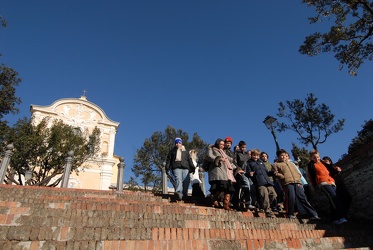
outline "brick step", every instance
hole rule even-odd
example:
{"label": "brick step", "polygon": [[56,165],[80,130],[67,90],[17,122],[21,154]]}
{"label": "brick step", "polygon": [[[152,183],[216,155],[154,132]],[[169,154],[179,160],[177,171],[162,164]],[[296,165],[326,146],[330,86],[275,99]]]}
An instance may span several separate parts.
{"label": "brick step", "polygon": [[269,250],[288,249],[323,249],[327,250],[332,249],[356,249],[367,250],[371,248],[367,247],[361,247],[360,239],[348,237],[329,237],[320,239],[286,239],[282,240],[276,239],[260,240],[256,239],[236,240],[226,240],[222,239],[216,240],[207,239],[187,240],[182,239],[166,240],[115,240],[97,241],[93,240],[65,241],[26,241],[22,242],[16,241],[0,241],[0,248],[4,250],[11,249],[53,249],[60,250],[71,249],[90,250],[95,249],[116,250],[120,249],[131,250],[145,249],[149,250],[178,249],[206,249],[215,250],[230,249],[234,250],[255,249],[265,249]]}
{"label": "brick step", "polygon": [[120,199],[127,200],[131,200],[146,201],[150,199],[152,201],[161,201],[163,200],[161,196],[156,196],[152,193],[125,191],[121,193],[117,192],[101,190],[79,189],[58,188],[44,187],[28,186],[24,186],[6,185],[2,184],[0,187],[0,200],[16,201],[20,199],[24,200],[33,199],[44,199],[46,198],[58,200],[60,199],[64,200],[85,199],[97,200],[101,199],[106,200],[116,200]]}
{"label": "brick step", "polygon": [[[135,202],[128,202],[119,206],[114,202],[112,207],[110,204],[101,204],[87,203],[87,206],[75,206],[69,203],[36,203],[24,204],[16,202],[6,202],[0,204],[0,224],[6,225],[13,224],[28,224],[58,226],[62,223],[67,223],[78,226],[82,225],[89,226],[93,223],[110,223],[115,225],[119,224],[132,226],[137,223],[141,227],[144,223],[149,227],[158,227],[159,225],[179,227],[216,228],[237,228],[244,229],[249,228],[266,229],[271,230],[293,228],[294,224],[298,229],[315,229],[334,230],[340,228],[344,230],[369,230],[373,233],[373,226],[368,224],[363,225],[354,223],[349,223],[338,226],[323,222],[311,223],[307,220],[303,220],[279,218],[265,218],[263,217],[255,218],[248,212],[244,213],[238,212],[229,212],[219,209],[194,206],[190,205],[168,204],[169,203],[159,205],[149,204],[142,204]],[[96,219],[99,218],[111,218],[111,221],[101,221]]]}
{"label": "brick step", "polygon": [[[126,191],[121,194],[109,191],[83,190],[38,187],[20,187],[12,186],[4,187],[0,184],[0,241],[12,249],[16,249],[23,244],[39,244],[46,243],[59,245],[86,242],[96,242],[97,246],[105,243],[109,250],[112,244],[120,244],[124,242],[145,242],[152,244],[166,241],[163,249],[173,249],[170,240],[177,244],[194,244],[198,241],[211,242],[211,247],[222,242],[238,247],[230,249],[249,249],[249,242],[267,242],[266,249],[274,242],[286,245],[289,249],[289,242],[295,241],[294,248],[302,248],[306,246],[321,246],[334,241],[345,242],[344,247],[359,247],[372,246],[373,232],[372,225],[360,224],[351,222],[338,226],[332,225],[323,221],[309,224],[307,220],[276,218],[254,217],[251,212],[237,212],[196,205],[191,202],[172,203],[168,200],[152,194]],[[246,245],[235,245],[231,242],[246,242]],[[352,242],[356,240],[354,244],[345,244]],[[337,246],[333,243],[333,250]]]}
{"label": "brick step", "polygon": [[[181,207],[169,205],[167,209],[158,208],[155,206],[142,206],[138,204],[127,206],[122,210],[96,208],[92,205],[90,209],[73,209],[59,206],[41,207],[38,206],[33,208],[27,207],[0,207],[0,224],[7,225],[17,224],[18,225],[25,225],[32,223],[36,226],[42,225],[57,226],[61,224],[92,226],[92,223],[100,224],[105,223],[111,225],[127,225],[132,226],[137,223],[137,226],[158,227],[159,225],[179,227],[214,228],[237,228],[244,229],[251,228],[266,229],[270,230],[294,228],[311,230],[316,228],[327,230],[334,230],[340,228],[346,230],[350,228],[355,230],[368,229],[373,228],[353,223],[349,223],[337,226],[322,222],[312,223],[307,223],[307,219],[302,223],[296,219],[291,220],[283,218],[257,218],[245,215],[249,213],[228,212],[211,208],[204,208],[194,207],[187,209],[182,209]],[[12,201],[10,205],[16,205]],[[111,218],[108,222],[105,218]]]}
{"label": "brick step", "polygon": [[371,242],[373,245],[373,238],[364,231],[332,230],[334,231],[318,230],[309,230],[289,229],[285,230],[271,229],[273,230],[252,228],[250,229],[231,229],[209,228],[197,228],[173,227],[169,228],[157,227],[137,227],[134,225],[130,227],[119,225],[86,225],[79,227],[67,225],[62,225],[58,227],[26,225],[18,226],[0,226],[0,240],[11,240],[22,241],[37,240],[41,241],[50,240],[65,241],[88,240],[169,240],[182,239],[187,240],[210,239],[233,239],[237,240],[254,239],[259,239],[263,240],[276,239],[284,240],[289,239],[318,239],[328,237],[349,237],[357,239],[364,239],[364,242]]}

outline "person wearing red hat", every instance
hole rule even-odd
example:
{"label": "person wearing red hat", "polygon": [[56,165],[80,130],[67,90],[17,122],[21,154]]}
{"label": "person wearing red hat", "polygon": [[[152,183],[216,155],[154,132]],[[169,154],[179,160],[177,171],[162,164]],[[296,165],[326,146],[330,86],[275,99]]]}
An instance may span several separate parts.
{"label": "person wearing red hat", "polygon": [[224,141],[225,145],[224,146],[224,151],[229,157],[234,158],[234,154],[232,150],[231,149],[232,144],[233,142],[231,137],[226,137]]}

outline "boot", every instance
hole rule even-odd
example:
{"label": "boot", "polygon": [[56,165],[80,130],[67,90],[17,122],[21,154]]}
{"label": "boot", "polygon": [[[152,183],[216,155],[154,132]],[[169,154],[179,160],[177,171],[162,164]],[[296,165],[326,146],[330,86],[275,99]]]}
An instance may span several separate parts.
{"label": "boot", "polygon": [[224,210],[228,210],[228,211],[232,210],[230,207],[230,201],[231,195],[228,193],[227,192],[224,196],[223,205]]}
{"label": "boot", "polygon": [[212,206],[216,208],[221,208],[221,206],[219,202],[220,200],[220,192],[218,192],[214,195],[213,196],[213,202]]}

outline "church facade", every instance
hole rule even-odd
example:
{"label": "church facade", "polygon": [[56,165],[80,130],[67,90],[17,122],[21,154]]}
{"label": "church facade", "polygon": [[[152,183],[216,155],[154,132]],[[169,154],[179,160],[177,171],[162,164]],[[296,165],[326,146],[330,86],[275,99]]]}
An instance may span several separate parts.
{"label": "church facade", "polygon": [[38,124],[44,117],[49,117],[51,122],[55,119],[61,119],[64,123],[83,130],[87,129],[91,133],[95,127],[99,128],[101,132],[100,139],[100,152],[96,158],[91,159],[79,168],[79,176],[74,171],[70,176],[68,186],[72,188],[91,189],[108,190],[111,185],[116,186],[118,169],[119,157],[114,155],[115,136],[119,126],[119,122],[112,121],[99,106],[87,100],[84,95],[79,98],[66,98],[58,100],[48,106],[31,105],[30,109],[33,123]]}

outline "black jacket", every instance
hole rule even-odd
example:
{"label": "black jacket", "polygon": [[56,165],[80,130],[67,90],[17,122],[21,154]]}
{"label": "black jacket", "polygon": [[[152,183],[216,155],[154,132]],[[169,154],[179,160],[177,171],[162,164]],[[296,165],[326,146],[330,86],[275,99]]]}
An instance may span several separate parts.
{"label": "black jacket", "polygon": [[247,170],[247,174],[248,176],[250,172],[254,172],[254,176],[252,178],[254,183],[256,187],[265,186],[273,186],[273,182],[269,179],[269,176],[272,176],[274,172],[272,171],[268,171],[266,167],[262,161],[258,159],[257,161],[250,159],[248,163]]}
{"label": "black jacket", "polygon": [[181,151],[181,161],[175,161],[176,157],[177,149],[175,146],[174,148],[170,150],[167,156],[166,165],[165,167],[167,171],[171,169],[171,170],[176,169],[187,169],[191,172],[193,172],[195,171],[195,167],[191,158],[188,151]]}

